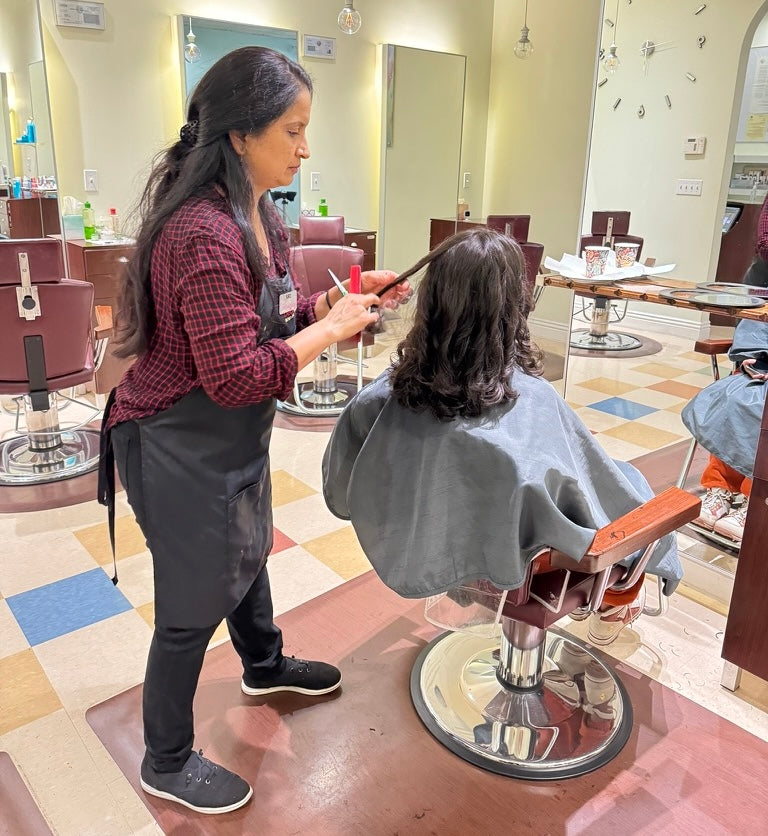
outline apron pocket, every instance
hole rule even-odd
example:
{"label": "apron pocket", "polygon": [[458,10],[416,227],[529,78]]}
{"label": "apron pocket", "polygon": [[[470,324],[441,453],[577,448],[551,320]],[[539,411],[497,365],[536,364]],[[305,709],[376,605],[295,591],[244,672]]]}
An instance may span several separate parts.
{"label": "apron pocket", "polygon": [[[259,561],[264,560],[272,539],[272,525],[270,508],[263,508],[263,498],[264,479],[245,487],[227,502],[227,558],[231,569],[236,570],[245,561]],[[269,478],[268,469],[265,475]]]}

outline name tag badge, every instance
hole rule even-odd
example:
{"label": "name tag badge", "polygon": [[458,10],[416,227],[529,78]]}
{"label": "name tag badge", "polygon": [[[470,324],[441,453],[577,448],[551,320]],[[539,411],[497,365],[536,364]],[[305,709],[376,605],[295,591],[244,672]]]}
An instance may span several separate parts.
{"label": "name tag badge", "polygon": [[290,291],[280,294],[279,299],[279,314],[285,318],[287,322],[294,317],[297,305],[297,292],[295,288]]}

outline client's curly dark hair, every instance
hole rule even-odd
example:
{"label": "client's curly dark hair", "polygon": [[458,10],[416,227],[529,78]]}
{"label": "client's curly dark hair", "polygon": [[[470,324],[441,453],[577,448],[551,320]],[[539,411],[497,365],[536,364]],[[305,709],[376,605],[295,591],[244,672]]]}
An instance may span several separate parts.
{"label": "client's curly dark hair", "polygon": [[413,276],[426,266],[427,270],[418,290],[414,326],[397,348],[391,375],[392,390],[399,404],[416,411],[430,410],[438,420],[477,416],[493,405],[514,400],[517,396],[509,378],[515,368],[533,376],[541,374],[541,352],[531,341],[527,321],[533,303],[531,287],[527,285],[525,262],[521,249],[509,236],[488,228],[476,228],[450,237],[403,274],[402,278]]}

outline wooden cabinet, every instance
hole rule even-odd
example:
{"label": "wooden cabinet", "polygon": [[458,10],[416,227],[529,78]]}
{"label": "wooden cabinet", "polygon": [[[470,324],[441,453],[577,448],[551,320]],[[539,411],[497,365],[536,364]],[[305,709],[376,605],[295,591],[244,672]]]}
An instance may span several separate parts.
{"label": "wooden cabinet", "polygon": [[0,197],[0,236],[13,239],[32,238],[40,238],[60,233],[60,225],[58,199],[37,197],[23,198]]}
{"label": "wooden cabinet", "polygon": [[[94,306],[109,306],[112,310],[113,319],[116,312],[123,271],[134,249],[133,245],[115,244],[93,244],[84,240],[68,240],[66,244],[70,278],[91,282],[94,287]],[[122,359],[114,356],[112,342],[110,342],[103,360],[95,376],[95,391],[100,394],[108,393],[118,383],[124,372],[132,363],[132,359]]]}
{"label": "wooden cabinet", "polygon": [[[364,253],[364,258],[362,266],[362,271],[374,270],[376,266],[377,231],[366,230],[362,230],[354,228],[346,228],[344,236],[344,244],[348,246],[361,248]],[[289,242],[292,247],[299,244],[299,232],[298,227],[288,227],[289,237]]]}

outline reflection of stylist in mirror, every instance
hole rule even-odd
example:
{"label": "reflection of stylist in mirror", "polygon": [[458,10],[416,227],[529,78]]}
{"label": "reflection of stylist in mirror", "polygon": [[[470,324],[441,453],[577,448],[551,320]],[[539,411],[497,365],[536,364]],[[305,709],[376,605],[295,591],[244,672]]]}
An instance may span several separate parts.
{"label": "reflection of stylist in mirror", "polygon": [[267,190],[288,187],[309,152],[306,137],[311,105],[311,82],[304,70],[278,52],[250,46],[225,55],[206,73],[192,94],[180,139],[157,162],[143,196],[143,215],[135,254],[129,266],[120,312],[122,353],[139,357],[111,396],[105,412],[100,499],[105,504],[115,503],[109,483],[112,441],[119,474],[153,557],[155,585],[155,627],[142,697],[146,751],[140,770],[144,791],[206,813],[223,813],[246,804],[253,790],[242,778],[193,751],[193,700],[206,648],[218,624],[226,617],[232,642],[243,663],[242,692],[252,696],[287,690],[309,695],[327,694],[339,686],[342,674],[332,665],[283,656],[281,632],[275,624],[266,563],[273,539],[268,448],[277,398],[289,396],[297,373],[328,346],[356,334],[376,318],[368,307],[400,298],[409,291],[407,284],[392,290],[384,301],[375,293],[396,277],[389,271],[363,273],[362,293],[343,295],[336,288],[308,299],[299,296],[288,270],[287,237]]}

